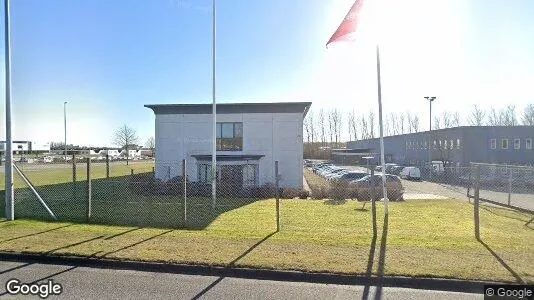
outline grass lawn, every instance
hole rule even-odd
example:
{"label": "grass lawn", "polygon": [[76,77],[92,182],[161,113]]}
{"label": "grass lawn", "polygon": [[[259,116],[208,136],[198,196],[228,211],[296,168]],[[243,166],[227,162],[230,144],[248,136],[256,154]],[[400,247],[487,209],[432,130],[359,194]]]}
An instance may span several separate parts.
{"label": "grass lawn", "polygon": [[20,220],[0,223],[0,251],[23,252],[102,257],[120,259],[264,268],[356,274],[365,274],[370,264],[374,275],[395,275],[440,277],[534,283],[534,224],[524,225],[532,216],[493,207],[484,207],[481,211],[481,243],[474,238],[472,205],[464,201],[454,200],[412,200],[390,203],[389,225],[386,233],[383,229],[383,205],[377,203],[378,233],[375,240],[374,255],[370,258],[373,241],[371,210],[360,211],[361,203],[352,201],[339,205],[330,205],[321,200],[281,200],[281,231],[275,233],[275,200],[262,200],[219,213],[203,230],[176,230]]}

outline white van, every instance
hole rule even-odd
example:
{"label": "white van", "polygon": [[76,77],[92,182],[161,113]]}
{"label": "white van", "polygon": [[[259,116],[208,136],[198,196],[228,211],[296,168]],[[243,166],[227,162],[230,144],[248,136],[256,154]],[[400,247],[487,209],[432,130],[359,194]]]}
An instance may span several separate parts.
{"label": "white van", "polygon": [[415,167],[406,167],[401,171],[400,176],[402,178],[414,180],[420,180],[421,178],[421,173],[419,168]]}

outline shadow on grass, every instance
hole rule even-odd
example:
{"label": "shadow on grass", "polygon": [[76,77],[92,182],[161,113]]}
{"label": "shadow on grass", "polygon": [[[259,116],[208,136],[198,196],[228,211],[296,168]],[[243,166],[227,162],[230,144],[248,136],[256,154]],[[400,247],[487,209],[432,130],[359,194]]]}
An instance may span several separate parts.
{"label": "shadow on grass", "polygon": [[369,299],[370,285],[371,278],[372,276],[374,259],[376,246],[377,234],[377,223],[376,206],[376,202],[372,201],[371,205],[372,213],[372,222],[373,234],[371,242],[367,265],[366,271],[365,275],[367,279],[362,295],[362,299]]}
{"label": "shadow on grass", "polygon": [[[262,199],[258,198],[219,197],[217,205],[213,207],[211,197],[188,197],[186,205],[184,205],[184,197],[173,191],[179,184],[172,186],[168,190],[153,182],[141,181],[142,176],[148,176],[153,173],[142,173],[132,176],[126,176],[92,179],[91,216],[89,223],[126,226],[172,228],[185,228],[195,230],[203,230],[224,213],[253,203]],[[60,221],[68,221],[82,223],[87,223],[87,210],[88,202],[87,181],[61,183],[50,185],[35,186],[36,190]],[[51,221],[53,220],[28,187],[15,189],[15,217]],[[186,206],[187,216],[183,213]]]}
{"label": "shadow on grass", "polygon": [[525,283],[518,273],[513,270],[504,260],[483,241],[479,238],[477,238],[477,241],[481,243],[494,257],[515,279],[518,284],[525,284]]}
{"label": "shadow on grass", "polygon": [[[520,218],[511,216],[506,214],[506,212],[514,212],[518,213],[519,212],[506,208],[492,207],[484,205],[480,205],[480,209],[481,208],[488,212],[498,216],[507,218],[523,222],[526,220]],[[534,229],[528,225],[533,222],[534,218],[534,215],[530,221],[525,222],[525,226],[530,229]]]}
{"label": "shadow on grass", "polygon": [[[277,232],[272,232],[253,245],[242,254],[228,264],[227,268],[229,268],[234,267],[237,262],[247,255],[264,242],[269,238],[275,234]],[[225,276],[221,276],[218,278],[192,298],[194,300],[199,299],[219,283],[225,278]]]}
{"label": "shadow on grass", "polygon": [[[382,233],[380,249],[379,253],[378,266],[377,275],[379,278],[384,276],[385,274],[385,260],[387,243],[388,227],[389,222],[388,221],[389,214],[386,214],[384,220],[383,228]],[[381,299],[382,297],[382,288],[383,288],[382,284],[378,284],[377,287],[375,295],[375,299]]]}
{"label": "shadow on grass", "polygon": [[47,230],[34,233],[16,237],[3,240],[0,240],[0,243],[8,242],[10,241],[19,239],[27,237],[34,236],[61,229],[63,228],[72,226],[72,224],[68,224],[70,225],[61,226],[57,227]]}
{"label": "shadow on grass", "polygon": [[106,236],[105,235],[101,235],[93,238],[88,239],[75,243],[64,246],[59,247],[45,252],[45,254],[50,254],[56,251],[60,250],[65,249],[76,246],[96,240],[101,239]]}
{"label": "shadow on grass", "polygon": [[103,239],[105,240],[109,240],[123,235],[140,229],[142,228],[137,227],[135,228],[118,233],[114,235],[109,236]]}
{"label": "shadow on grass", "polygon": [[[105,253],[100,257],[105,257],[111,254],[119,252],[126,249],[131,248],[148,241],[164,235],[169,233],[173,231],[174,230],[168,230],[153,236],[140,241],[129,245],[110,252]],[[93,256],[97,253],[94,254],[90,256]]]}

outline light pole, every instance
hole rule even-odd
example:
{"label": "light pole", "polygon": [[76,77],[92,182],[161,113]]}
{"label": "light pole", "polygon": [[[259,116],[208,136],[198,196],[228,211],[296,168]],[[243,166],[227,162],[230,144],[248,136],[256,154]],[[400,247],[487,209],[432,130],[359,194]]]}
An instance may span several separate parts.
{"label": "light pole", "polygon": [[428,154],[429,168],[429,172],[430,180],[432,177],[432,162],[431,153],[432,149],[431,147],[431,143],[432,117],[432,102],[437,98],[434,96],[425,96],[424,98],[429,101],[430,112],[429,115],[429,124],[428,143]]}
{"label": "light pole", "polygon": [[66,119],[66,107],[67,101],[65,101],[64,104],[64,151],[65,161],[67,164],[67,136]]}

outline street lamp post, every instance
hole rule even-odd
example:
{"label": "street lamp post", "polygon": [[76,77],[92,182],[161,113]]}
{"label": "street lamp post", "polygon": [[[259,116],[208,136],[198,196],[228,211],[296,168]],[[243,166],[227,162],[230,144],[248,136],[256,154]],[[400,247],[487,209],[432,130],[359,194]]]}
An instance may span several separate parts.
{"label": "street lamp post", "polygon": [[431,150],[432,152],[431,144],[431,140],[432,120],[432,102],[437,98],[434,96],[425,96],[424,98],[429,101],[430,112],[429,115],[429,124],[428,143],[428,152],[429,170],[429,174],[430,180],[432,177],[432,165]]}
{"label": "street lamp post", "polygon": [[65,101],[64,104],[64,151],[65,161],[67,164],[67,139],[66,116],[66,107],[67,101]]}

